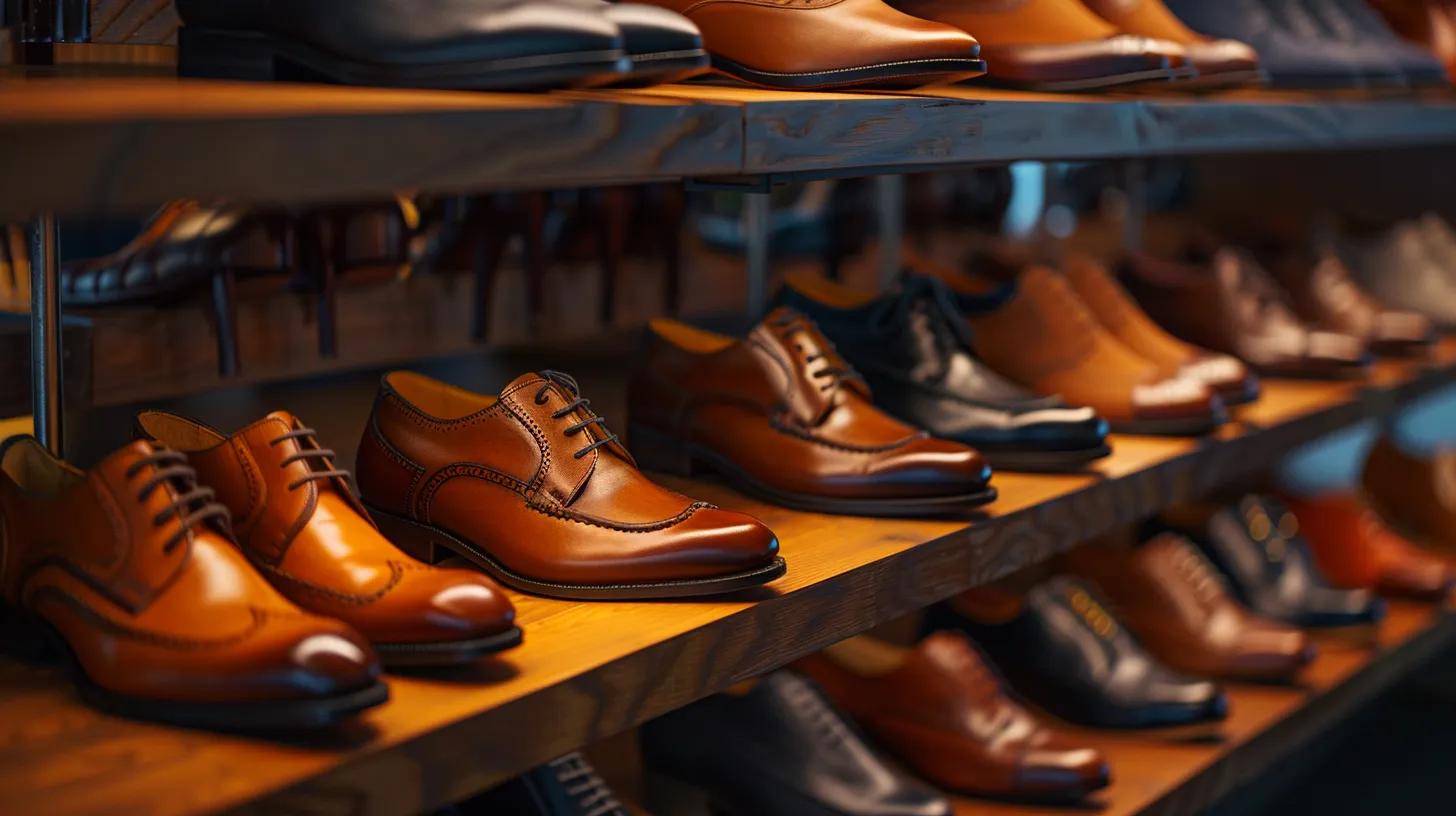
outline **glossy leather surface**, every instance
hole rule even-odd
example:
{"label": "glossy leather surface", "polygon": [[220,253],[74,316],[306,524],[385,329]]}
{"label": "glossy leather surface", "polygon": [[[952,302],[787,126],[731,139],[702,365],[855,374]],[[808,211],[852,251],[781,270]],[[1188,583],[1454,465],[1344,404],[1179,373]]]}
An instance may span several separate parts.
{"label": "glossy leather surface", "polygon": [[1456,552],[1456,451],[1442,450],[1426,457],[1415,456],[1404,451],[1387,436],[1377,442],[1368,455],[1362,474],[1362,487],[1373,508],[1394,527],[1419,542],[1437,547],[1446,552]]}
{"label": "glossy leather surface", "polygon": [[1183,726],[1222,720],[1227,712],[1227,700],[1216,684],[1176,673],[1148,654],[1083,583],[1068,577],[1056,577],[1034,588],[1026,597],[1020,614],[1005,621],[983,622],[956,611],[977,606],[979,589],[932,608],[927,615],[927,628],[961,630],[978,644],[1015,691],[1038,706],[1069,722],[1108,728],[1145,728]]}
{"label": "glossy leather surface", "polygon": [[1256,50],[1273,86],[1299,88],[1354,87],[1365,84],[1359,69],[1348,57],[1342,45],[1297,36],[1262,0],[1221,0],[1215,3],[1204,0],[1164,0],[1168,8],[1187,26],[1205,35],[1236,40],[1249,44]]}
{"label": "glossy leather surface", "polygon": [[1319,571],[1294,515],[1278,501],[1266,496],[1249,495],[1233,505],[1220,508],[1204,521],[1183,530],[1218,568],[1239,600],[1259,615],[1303,628],[1367,626],[1378,622],[1384,615],[1384,604],[1367,591],[1335,588]]}
{"label": "glossy leather surface", "polygon": [[1445,252],[1441,234],[1450,230],[1437,218],[1426,218],[1421,221],[1402,223],[1381,234],[1361,239],[1347,239],[1341,242],[1339,249],[1342,259],[1348,264],[1356,279],[1372,294],[1385,305],[1426,315],[1445,328],[1456,327],[1456,252]]}
{"label": "glossy leather surface", "polygon": [[1257,79],[1260,71],[1258,54],[1251,46],[1235,40],[1210,38],[1192,30],[1174,15],[1161,0],[1082,0],[1090,9],[1125,33],[1178,43],[1184,47],[1188,61],[1197,70],[1201,80],[1230,75],[1240,75],[1239,81]]}
{"label": "glossy leather surface", "polygon": [[950,806],[943,796],[881,758],[811,682],[790,671],[779,671],[760,679],[746,695],[715,695],[652,720],[640,728],[643,760],[651,770],[705,789],[719,811],[745,816],[950,816]]}
{"label": "glossy leather surface", "polygon": [[344,14],[333,0],[178,0],[177,7],[185,26],[273,34],[363,64],[399,66],[431,66],[481,63],[559,54],[621,51],[623,43],[617,27],[599,10],[544,0],[434,0],[425,14],[413,0],[355,0]]}
{"label": "glossy leather surface", "polygon": [[1176,43],[1122,34],[1117,28],[1090,11],[1077,0],[894,0],[896,7],[916,16],[939,21],[974,33],[980,39],[990,78],[1004,83],[1035,86],[1049,84],[1087,82],[1087,87],[1169,78],[1187,62],[1183,48]]}
{"label": "glossy leather surface", "polygon": [[672,458],[698,455],[732,469],[770,490],[790,495],[844,499],[910,499],[966,496],[984,490],[991,471],[977,451],[956,442],[938,439],[875,408],[868,387],[839,356],[832,345],[806,317],[790,309],[777,308],[741,341],[661,319],[651,323],[646,354],[629,385],[630,441],[635,452],[658,439],[658,450],[650,454],[658,467],[673,468]]}
{"label": "glossy leather surface", "polygon": [[1308,499],[1289,497],[1283,499],[1294,514],[1322,572],[1335,585],[1348,588],[1374,589],[1380,595],[1435,600],[1447,598],[1456,580],[1456,570],[1448,561],[1421,549],[1386,525],[1357,495],[1322,496]]}
{"label": "glossy leather surface", "polygon": [[437,812],[436,816],[555,816],[631,816],[587,758],[576,751],[532,770],[489,791]]}
{"label": "glossy leather surface", "polygon": [[1391,67],[1399,75],[1402,86],[1420,88],[1445,87],[1451,82],[1446,69],[1433,49],[1401,39],[1383,17],[1372,6],[1372,0],[1301,0],[1321,21],[1333,37],[1361,51],[1362,62]]}
{"label": "glossy leather surface", "polygon": [[[1222,422],[1222,408],[1214,394],[1202,383],[1162,376],[1155,364],[1128,348],[1104,329],[1063,276],[1045,267],[1031,267],[1020,276],[1014,296],[987,298],[966,278],[948,280],[968,318],[979,355],[996,370],[1043,395],[1057,395],[1073,404],[1090,406],[1111,422],[1115,428],[1148,420],[1173,420],[1193,423],[1187,432],[1203,432]],[[1037,343],[1025,342],[1028,335],[1039,338]]]}
{"label": "glossy leather surface", "polygon": [[144,412],[136,418],[142,435],[186,454],[203,484],[216,491],[218,500],[231,512],[236,540],[254,565],[283,594],[303,609],[345,621],[376,644],[413,644],[480,639],[512,630],[515,610],[500,588],[488,578],[472,570],[435,568],[421,563],[401,552],[383,536],[350,490],[347,474],[336,469],[331,455],[296,417],[278,410],[228,436],[186,418],[161,412]]}
{"label": "glossy leather surface", "polygon": [[1288,252],[1269,263],[1268,268],[1287,294],[1297,315],[1311,327],[1362,338],[1376,351],[1399,354],[1422,353],[1435,342],[1435,326],[1429,318],[1419,313],[1385,308],[1355,282],[1343,261],[1334,252],[1318,251],[1314,253]]}
{"label": "glossy leather surface", "polygon": [[768,566],[777,560],[777,539],[754,518],[693,500],[653,483],[636,468],[633,458],[580,399],[573,382],[559,374],[525,374],[506,386],[498,397],[479,395],[407,371],[386,374],[358,452],[357,481],[367,506],[425,527],[444,531],[482,551],[517,576],[549,583],[595,586],[659,582],[716,577]]}
{"label": "glossy leather surface", "polygon": [[1260,388],[1257,376],[1240,360],[1230,355],[1215,353],[1184,342],[1171,335],[1149,317],[1102,263],[1083,253],[1069,253],[1062,261],[1066,279],[1100,324],[1127,347],[1154,364],[1162,376],[1202,382],[1228,405],[1245,403],[1257,398]]}
{"label": "glossy leather surface", "polygon": [[[805,0],[791,5],[770,0],[653,0],[655,4],[683,13],[700,28],[716,66],[747,81],[761,84],[827,88],[873,81],[911,85],[971,77],[982,70],[967,70],[964,62],[978,58],[979,44],[967,31],[900,12],[880,0]],[[860,75],[857,69],[874,69],[873,75]]]}
{"label": "glossy leather surface", "polygon": [[5,606],[20,610],[52,627],[64,640],[88,682],[114,695],[180,704],[306,701],[374,686],[380,666],[368,643],[346,623],[305,613],[278,593],[251,567],[228,535],[225,511],[211,504],[179,457],[139,441],[118,450],[84,473],[52,458],[36,441],[25,436],[9,441],[0,454],[0,589]]}
{"label": "glossy leather surface", "polygon": [[1086,545],[1070,552],[1065,562],[1074,573],[1094,583],[1117,608],[1119,619],[1156,658],[1174,669],[1196,675],[1221,678],[1273,680],[1290,677],[1315,656],[1306,634],[1293,626],[1254,615],[1236,602],[1215,570],[1189,541],[1181,536],[1164,533],[1130,550],[1103,542]]}
{"label": "glossy leather surface", "polygon": [[1363,339],[1340,333],[1312,330],[1299,320],[1271,278],[1244,252],[1224,248],[1216,252],[1206,268],[1135,255],[1123,267],[1122,282],[1148,314],[1162,326],[1185,341],[1238,357],[1264,373],[1288,376],[1345,377],[1362,373],[1371,360]]}
{"label": "glossy leather surface", "polygon": [[1005,694],[997,677],[962,634],[944,631],[932,634],[883,673],[869,674],[836,659],[831,651],[806,658],[795,665],[819,683],[829,697],[910,768],[939,787],[956,792],[1022,799],[1075,799],[1106,786],[1110,778],[1109,766],[1100,754],[1042,726],[1029,712]]}
{"label": "glossy leather surface", "polygon": [[896,417],[939,436],[972,445],[984,453],[997,450],[1072,451],[1102,448],[1107,434],[1107,424],[1090,408],[1069,406],[1057,397],[1042,397],[996,373],[978,357],[953,297],[937,278],[914,275],[905,278],[899,290],[879,298],[826,281],[790,275],[776,301],[809,316],[853,368],[864,376],[874,396],[875,404]]}

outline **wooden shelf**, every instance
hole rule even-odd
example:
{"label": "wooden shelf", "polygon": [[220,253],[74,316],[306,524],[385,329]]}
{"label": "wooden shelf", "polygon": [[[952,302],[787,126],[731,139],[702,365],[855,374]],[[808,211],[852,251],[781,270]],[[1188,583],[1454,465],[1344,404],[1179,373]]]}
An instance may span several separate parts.
{"label": "wooden shelf", "polygon": [[[365,801],[371,814],[412,814],[464,797],[525,769],[968,588],[1027,566],[1120,524],[1134,522],[1173,502],[1269,466],[1292,447],[1349,423],[1384,412],[1395,402],[1456,378],[1456,343],[1447,341],[1429,364],[1382,362],[1369,382],[1267,382],[1264,399],[1238,413],[1239,422],[1209,440],[1118,436],[1114,454],[1084,474],[1046,475],[997,474],[1001,499],[975,520],[880,520],[804,514],[752,502],[715,483],[675,480],[675,486],[708,500],[756,513],[778,533],[790,572],[770,589],[721,601],[657,603],[579,603],[515,596],[527,641],[501,659],[445,675],[391,676],[392,702],[336,734],[279,741],[172,729],[104,717],[78,704],[63,680],[49,670],[0,661],[0,789],[14,812],[190,814],[242,807],[285,812],[353,812]],[[609,416],[620,401],[620,394],[602,396]]]}
{"label": "wooden shelf", "polygon": [[[1231,710],[1218,739],[1206,741],[1158,740],[1134,735],[1065,727],[1078,742],[1101,750],[1113,767],[1113,784],[1084,807],[1103,816],[1199,814],[1240,786],[1252,782],[1295,755],[1383,691],[1456,642],[1456,618],[1449,610],[1408,602],[1392,602],[1374,643],[1367,646],[1325,641],[1322,653],[1291,686],[1237,684],[1226,686]],[[1067,808],[1039,807],[960,800],[955,803],[958,816],[1065,816]]]}
{"label": "wooden shelf", "polygon": [[1218,97],[1021,94],[969,85],[900,93],[812,93],[700,85],[550,94],[491,94],[162,79],[50,79],[0,80],[0,176],[8,181],[0,219],[23,219],[45,209],[70,214],[144,210],[178,197],[221,198],[264,203],[296,203],[386,197],[396,191],[456,192],[527,188],[542,189],[691,178],[778,180],[905,171],[1021,159],[1066,160],[1218,152],[1372,148],[1456,141],[1456,105],[1449,96],[1372,98],[1242,92]]}

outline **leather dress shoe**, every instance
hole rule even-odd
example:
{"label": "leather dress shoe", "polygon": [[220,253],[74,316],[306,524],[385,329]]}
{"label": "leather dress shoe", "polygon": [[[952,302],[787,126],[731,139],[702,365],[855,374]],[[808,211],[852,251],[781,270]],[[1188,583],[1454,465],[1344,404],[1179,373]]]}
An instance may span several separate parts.
{"label": "leather dress shoe", "polygon": [[1321,250],[1311,254],[1295,251],[1276,256],[1267,267],[1286,293],[1297,316],[1313,328],[1335,332],[1364,339],[1372,351],[1392,355],[1422,354],[1428,352],[1436,340],[1435,327],[1429,317],[1413,312],[1387,309],[1359,286],[1342,260],[1333,252]]}
{"label": "leather dress shoe", "polygon": [[742,341],[664,319],[651,322],[646,357],[629,382],[629,444],[645,467],[688,476],[700,465],[713,470],[744,491],[774,503],[807,511],[864,515],[917,515],[961,512],[994,500],[996,492],[989,484],[991,469],[977,451],[956,442],[936,438],[875,408],[867,385],[805,315],[783,307],[774,310]]}
{"label": "leather dress shoe", "polygon": [[1447,598],[1456,584],[1456,570],[1449,562],[1423,550],[1390,528],[1358,497],[1352,494],[1327,496],[1305,499],[1286,497],[1285,501],[1297,519],[1321,572],[1335,585],[1346,588],[1372,589],[1381,595],[1439,601]]}
{"label": "leather dress shoe", "polygon": [[106,256],[66,264],[61,268],[60,284],[62,303],[70,307],[100,307],[143,303],[164,304],[180,296],[208,287],[220,269],[233,269],[238,275],[288,273],[280,262],[281,224],[251,209],[229,205],[208,206],[196,201],[183,200],[169,203],[154,214],[137,237],[122,248]]}
{"label": "leather dress shoe", "polygon": [[1367,627],[1378,623],[1384,616],[1384,603],[1367,591],[1336,588],[1318,569],[1307,543],[1300,534],[1297,519],[1277,500],[1264,496],[1249,495],[1233,505],[1221,507],[1202,520],[1186,521],[1170,518],[1170,523],[1191,538],[1222,574],[1238,599],[1258,615],[1303,628],[1344,628]]}
{"label": "leather dress shoe", "polygon": [[774,534],[756,519],[684,497],[649,481],[568,375],[550,371],[521,375],[495,397],[476,394],[408,371],[386,374],[357,454],[357,481],[366,507],[389,540],[429,563],[457,554],[513,588],[545,596],[588,600],[685,597],[738,591],[773,581],[786,571]]}
{"label": "leather dress shoe", "polygon": [[1341,57],[1350,64],[1362,86],[1375,89],[1401,88],[1405,86],[1405,78],[1387,43],[1379,42],[1375,32],[1358,34],[1350,37],[1345,36],[1341,29],[1350,26],[1330,0],[1260,0],[1287,34],[1313,45],[1340,48]]}
{"label": "leather dress shoe", "polygon": [[403,554],[380,533],[350,489],[348,472],[336,468],[333,451],[320,446],[314,431],[286,412],[275,412],[229,436],[185,418],[156,411],[142,413],[135,419],[140,436],[185,454],[204,486],[215,491],[219,502],[229,510],[240,549],[280,593],[307,611],[344,621],[369,639],[387,667],[465,663],[521,642],[521,630],[514,625],[514,608],[497,585],[473,570],[432,568]]}
{"label": "leather dress shoe", "polygon": [[[1427,212],[1416,221],[1426,248],[1427,256],[1445,273],[1448,280],[1456,283],[1456,230],[1437,213]],[[1453,14],[1456,14],[1456,5],[1453,5]]]}
{"label": "leather dress shoe", "polygon": [[632,65],[624,75],[603,77],[602,84],[623,85],[646,85],[681,81],[709,71],[710,62],[702,34],[694,24],[682,14],[646,3],[622,3],[605,0],[567,0],[586,8],[595,9],[617,27],[621,34],[626,55]]}
{"label": "leather dress shoe", "polygon": [[1258,53],[1248,44],[1235,40],[1210,38],[1190,29],[1171,12],[1161,0],[1083,0],[1089,8],[1127,34],[1177,43],[1184,48],[1187,61],[1197,72],[1197,76],[1178,84],[1178,88],[1204,90],[1263,83],[1266,79],[1260,66]]}
{"label": "leather dress shoe", "polygon": [[1081,4],[1080,0],[892,0],[897,7],[912,15],[945,23],[976,34],[988,63],[988,79],[998,84],[1048,91],[1077,91],[1167,80],[1192,75],[1183,47],[1175,43],[1124,34]]}
{"label": "leather dress shoe", "polygon": [[581,753],[573,752],[532,770],[489,791],[437,812],[436,816],[554,816],[631,816],[630,812],[618,799],[608,784],[599,776],[594,767]]}
{"label": "leather dress shoe", "polygon": [[[1210,432],[1228,419],[1220,399],[1202,382],[1161,375],[1156,364],[1129,348],[1104,329],[1064,277],[1044,266],[1026,269],[1015,285],[987,290],[967,275],[947,279],[968,319],[979,355],[995,370],[1042,395],[1057,395],[1073,404],[1090,406],[1109,421],[1115,432],[1142,434],[1194,435]],[[1029,335],[1039,338],[1037,343],[1024,342]]]}
{"label": "leather dress shoe", "polygon": [[1312,660],[1316,652],[1305,634],[1298,628],[1252,614],[1234,600],[1217,572],[1187,539],[1167,532],[1131,549],[1101,542],[1085,545],[1067,554],[1065,562],[1070,570],[1095,584],[1117,608],[1119,619],[1158,660],[1177,670],[1194,675],[1230,679],[1279,680],[1291,676]]}
{"label": "leather dress shoe", "polygon": [[1361,62],[1393,69],[1399,78],[1401,86],[1412,88],[1437,88],[1449,86],[1450,81],[1445,67],[1432,51],[1401,39],[1384,18],[1369,5],[1368,0],[1301,0],[1336,39],[1358,50],[1362,55]]}
{"label": "leather dress shoe", "polygon": [[1041,726],[1030,713],[1006,695],[998,679],[964,635],[944,630],[930,635],[911,651],[863,638],[853,639],[798,662],[795,666],[817,681],[831,700],[919,775],[948,791],[1016,800],[1075,801],[1110,784],[1110,769],[1101,755]]}
{"label": "leather dress shoe", "polygon": [[977,357],[964,320],[944,283],[930,276],[908,275],[897,292],[879,298],[814,276],[790,274],[776,302],[808,315],[868,384],[878,407],[910,424],[978,449],[995,469],[1038,470],[1074,467],[1108,455],[1107,423],[1090,408],[1069,406],[1057,397],[1041,397],[997,374]]}
{"label": "leather dress shoe", "polygon": [[1190,28],[1206,35],[1247,43],[1255,49],[1271,85],[1282,88],[1341,88],[1363,86],[1364,79],[1355,63],[1348,57],[1345,45],[1300,36],[1289,30],[1279,15],[1261,0],[1222,0],[1216,3],[1205,0],[1164,0],[1169,9]]}
{"label": "leather dress shoe", "polygon": [[1344,238],[1339,245],[1339,252],[1357,280],[1376,298],[1387,306],[1426,315],[1444,329],[1456,328],[1456,265],[1446,265],[1456,260],[1456,252],[1449,261],[1442,249],[1439,232],[1443,222],[1427,218],[1419,222],[1404,222],[1377,236],[1362,239]]}
{"label": "leather dress shoe", "polygon": [[305,613],[274,590],[250,565],[229,536],[227,509],[212,501],[212,491],[199,486],[183,455],[139,440],[111,454],[87,472],[56,459],[31,437],[14,437],[0,449],[0,616],[8,626],[0,644],[35,657],[57,657],[67,664],[81,698],[104,712],[195,727],[244,730],[308,728],[329,725],[387,700],[387,688],[378,680],[379,662],[368,643],[346,623]]}
{"label": "leather dress shoe", "polygon": [[1229,248],[1216,251],[1208,268],[1158,260],[1145,255],[1135,255],[1124,265],[1122,281],[1127,289],[1151,317],[1182,340],[1238,357],[1264,374],[1279,376],[1340,378],[1362,375],[1372,360],[1363,339],[1345,334],[1312,330],[1299,320],[1272,279],[1245,254]]}
{"label": "leather dress shoe", "polygon": [[1456,450],[1441,450],[1425,458],[1406,453],[1390,437],[1383,437],[1373,447],[1367,457],[1362,474],[1362,488],[1372,507],[1393,527],[1420,543],[1436,547],[1447,553],[1456,553]]}
{"label": "leather dress shoe", "polygon": [[1079,253],[1069,253],[1063,263],[1066,278],[1078,295],[1104,328],[1125,345],[1158,367],[1159,374],[1166,378],[1179,378],[1203,383],[1219,397],[1226,407],[1245,404],[1258,399],[1260,388],[1258,378],[1244,363],[1232,355],[1215,353],[1183,342],[1165,331],[1144,312],[1104,265],[1089,256]]}
{"label": "leather dress shoe", "polygon": [[798,89],[824,89],[859,86],[908,87],[967,79],[986,73],[977,40],[961,28],[910,16],[879,0],[806,0],[792,4],[725,0],[651,0],[655,4],[683,13],[701,29],[715,70],[739,80],[766,87]]}
{"label": "leather dress shoe", "polygon": [[178,0],[177,10],[183,24],[179,32],[179,73],[184,76],[258,80],[319,79],[346,84],[481,90],[541,89],[594,83],[627,72],[631,67],[619,28],[600,8],[589,8],[571,0],[435,0],[426,11],[411,0],[357,0],[342,7],[333,0],[291,0],[286,4],[263,0]]}
{"label": "leather dress shoe", "polygon": [[[706,794],[712,813],[727,816],[949,816],[952,808],[943,796],[881,758],[813,683],[791,671],[778,671],[759,680],[745,695],[720,694],[664,715],[643,725],[640,732],[643,759],[659,788],[689,785]],[[663,807],[653,812],[675,812]]]}
{"label": "leather dress shoe", "polygon": [[1451,14],[1451,4],[1440,0],[1370,0],[1371,4],[1400,36],[1422,48],[1435,57],[1445,68],[1449,80],[1456,77],[1456,15]]}
{"label": "leather dress shoe", "polygon": [[1145,651],[1086,585],[1070,577],[1057,576],[1036,587],[1026,595],[1019,613],[1009,618],[987,619],[976,611],[989,589],[974,590],[930,609],[925,623],[929,629],[953,629],[969,635],[982,649],[1016,693],[1065,721],[1095,727],[1122,729],[1168,729],[1206,726],[1226,718],[1228,703],[1221,689],[1214,682],[1188,677],[1167,668]]}

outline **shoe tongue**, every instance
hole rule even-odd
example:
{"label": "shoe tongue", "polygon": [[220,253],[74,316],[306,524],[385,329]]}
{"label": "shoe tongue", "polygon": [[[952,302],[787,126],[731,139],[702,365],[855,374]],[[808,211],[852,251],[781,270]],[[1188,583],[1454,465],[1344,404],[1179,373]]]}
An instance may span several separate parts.
{"label": "shoe tongue", "polygon": [[533,371],[522,374],[510,382],[502,388],[501,393],[504,394],[520,388],[527,384],[548,378],[538,372]]}
{"label": "shoe tongue", "polygon": [[796,419],[807,426],[818,426],[839,403],[838,397],[841,389],[849,388],[869,400],[868,388],[858,377],[845,374],[838,376],[836,385],[828,376],[816,377],[814,373],[822,371],[827,367],[848,369],[848,364],[840,357],[830,341],[821,333],[811,319],[793,309],[779,307],[771,312],[750,334],[792,372],[790,382],[786,383],[785,394],[791,412]]}
{"label": "shoe tongue", "polygon": [[266,419],[274,419],[282,422],[292,429],[301,424],[295,416],[289,412],[281,410],[277,410],[271,412],[266,415]]}

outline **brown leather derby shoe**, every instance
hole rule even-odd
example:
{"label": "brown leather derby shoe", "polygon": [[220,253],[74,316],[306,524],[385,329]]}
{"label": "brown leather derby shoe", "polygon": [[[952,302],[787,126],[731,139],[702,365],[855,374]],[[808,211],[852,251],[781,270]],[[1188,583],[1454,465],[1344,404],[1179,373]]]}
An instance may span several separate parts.
{"label": "brown leather derby shoe", "polygon": [[1224,679],[1278,680],[1288,678],[1313,659],[1315,652],[1305,633],[1295,627],[1256,616],[1237,603],[1214,570],[1190,542],[1175,534],[1162,534],[1132,550],[1093,542],[1067,554],[1065,563],[1073,572],[1097,585],[1117,607],[1120,620],[1133,631],[1139,642],[1163,663],[1184,673]]}
{"label": "brown leather derby shoe", "polygon": [[998,679],[966,637],[957,633],[939,632],[926,637],[914,650],[905,650],[865,638],[856,638],[799,661],[795,667],[815,680],[834,703],[920,775],[939,786],[956,792],[1025,800],[1072,801],[1107,786],[1111,778],[1108,764],[1096,750],[1079,746],[1037,723],[1031,714],[1007,696]]}
{"label": "brown leather derby shoe", "polygon": [[698,465],[707,466],[747,492],[777,504],[817,512],[871,515],[919,515],[962,511],[993,500],[996,492],[987,485],[992,472],[980,454],[965,445],[935,438],[880,411],[870,401],[868,388],[806,316],[782,307],[773,312],[742,341],[666,320],[652,321],[647,357],[629,384],[630,444],[647,468],[687,475]]}
{"label": "brown leather derby shoe", "polygon": [[386,700],[388,690],[378,681],[379,663],[368,643],[346,623],[305,613],[281,596],[250,565],[228,534],[227,510],[212,501],[212,491],[198,485],[182,454],[143,441],[133,442],[84,472],[53,457],[31,437],[15,437],[0,449],[0,614],[7,611],[14,628],[0,641],[13,648],[27,642],[44,645],[73,666],[72,676],[83,699],[112,713],[191,726],[233,729],[290,729],[328,725]]}
{"label": "brown leather derby shoe", "polygon": [[514,608],[498,586],[486,577],[467,569],[439,569],[420,563],[395,548],[375,526],[348,486],[348,473],[334,466],[334,452],[320,446],[315,433],[290,414],[279,410],[229,436],[190,420],[163,412],[144,412],[136,418],[140,434],[186,454],[203,484],[217,492],[218,500],[230,510],[238,543],[260,572],[286,597],[311,612],[343,620],[371,640],[387,666],[462,664],[521,642],[521,632],[514,624]]}
{"label": "brown leather derby shoe", "polygon": [[786,571],[773,533],[754,518],[682,496],[648,480],[568,375],[550,371],[519,376],[496,397],[475,394],[410,372],[386,374],[358,452],[358,481],[365,505],[392,541],[430,562],[457,553],[514,588],[551,597],[598,599],[685,597],[737,591],[773,581]]}
{"label": "brown leather derby shoe", "polygon": [[1168,9],[1161,0],[1082,0],[1090,9],[1125,33],[1176,43],[1184,48],[1188,62],[1197,72],[1197,76],[1179,83],[1177,88],[1203,90],[1249,84],[1260,84],[1265,81],[1257,52],[1248,44],[1234,40],[1211,38],[1191,30]]}
{"label": "brown leather derby shoe", "polygon": [[961,29],[907,15],[878,0],[796,0],[792,4],[770,0],[648,0],[685,15],[701,29],[715,70],[741,80],[774,88],[819,89],[860,86],[909,87],[971,78],[985,73],[985,63],[978,58],[980,48],[975,38]]}

